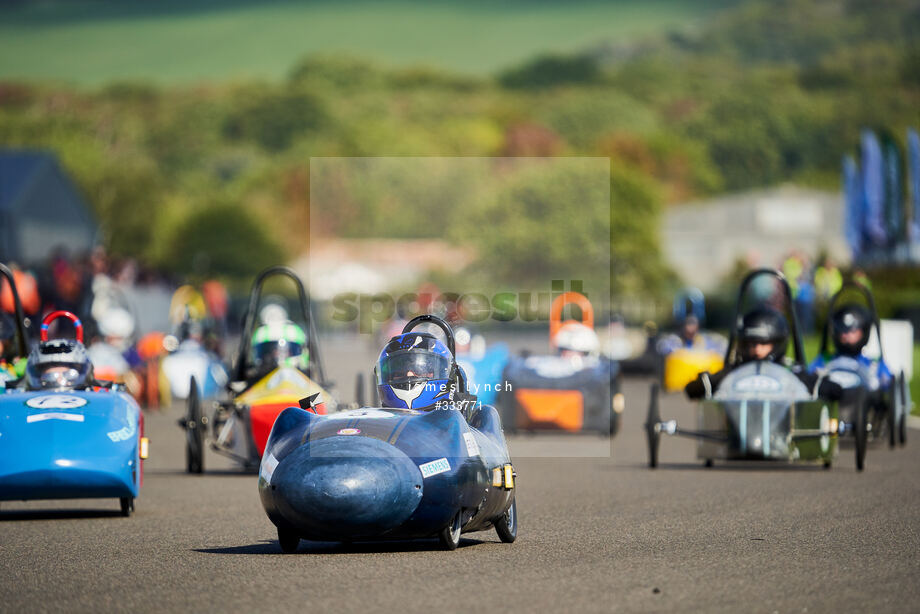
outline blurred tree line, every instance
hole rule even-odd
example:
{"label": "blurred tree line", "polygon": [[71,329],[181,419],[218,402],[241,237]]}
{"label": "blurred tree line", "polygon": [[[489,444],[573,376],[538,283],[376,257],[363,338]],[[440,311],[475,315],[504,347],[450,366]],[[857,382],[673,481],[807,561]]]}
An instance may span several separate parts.
{"label": "blurred tree line", "polygon": [[[788,181],[837,188],[841,153],[854,149],[860,127],[889,126],[898,135],[917,120],[920,107],[920,6],[915,0],[783,0],[749,2],[701,27],[623,47],[602,47],[571,56],[545,55],[486,80],[425,68],[386,68],[369,61],[338,56],[308,58],[295,66],[285,82],[252,82],[192,87],[161,87],[120,82],[92,92],[57,84],[0,83],[0,141],[6,146],[41,147],[56,151],[97,211],[109,249],[115,256],[132,256],[169,271],[205,270],[215,275],[242,276],[305,249],[309,233],[310,156],[610,156],[612,290],[655,296],[674,281],[660,259],[657,224],[663,206],[712,194]],[[546,215],[542,224],[533,211],[502,211],[501,198],[471,209],[445,212],[452,237],[467,237],[485,262],[502,262],[491,270],[497,281],[516,274],[512,262],[526,263],[536,256],[577,263],[585,254],[577,240],[598,241],[577,215]],[[389,203],[387,211],[359,211],[344,203],[334,219],[319,221],[341,236],[377,236],[379,215],[400,216],[400,203]],[[442,227],[389,224],[396,236],[447,236]],[[507,232],[481,232],[485,219],[504,220]]]}

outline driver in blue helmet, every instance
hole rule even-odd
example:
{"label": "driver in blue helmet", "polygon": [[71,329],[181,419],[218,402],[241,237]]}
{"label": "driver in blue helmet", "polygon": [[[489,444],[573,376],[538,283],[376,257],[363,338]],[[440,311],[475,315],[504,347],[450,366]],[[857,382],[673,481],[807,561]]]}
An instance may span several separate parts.
{"label": "driver in blue helmet", "polygon": [[700,320],[696,315],[691,313],[678,320],[678,330],[674,333],[665,336],[659,340],[656,346],[659,353],[666,356],[680,349],[694,349],[720,351],[724,349],[719,347],[718,343],[708,335],[703,334],[700,330]]}
{"label": "driver in blue helmet", "polygon": [[830,324],[832,341],[836,351],[833,356],[820,355],[810,364],[809,371],[823,373],[829,361],[841,357],[853,358],[869,374],[868,388],[873,391],[889,388],[893,378],[892,372],[882,358],[872,359],[863,354],[863,349],[868,343],[873,323],[872,314],[862,305],[850,303],[839,307],[832,315]]}
{"label": "driver in blue helmet", "polygon": [[[684,388],[688,398],[696,400],[710,397],[715,391],[726,375],[739,365],[754,361],[768,361],[787,366],[785,359],[789,336],[789,328],[785,318],[779,311],[767,306],[759,306],[743,316],[738,337],[740,362],[730,365],[713,374],[704,371]],[[790,369],[813,395],[816,390],[819,397],[830,400],[839,400],[843,394],[841,388],[837,383],[793,367]]]}
{"label": "driver in blue helmet", "polygon": [[375,369],[375,374],[382,407],[409,409],[430,408],[440,401],[449,399],[456,388],[456,367],[449,349],[433,335],[423,332],[409,332],[392,337],[380,353]]}

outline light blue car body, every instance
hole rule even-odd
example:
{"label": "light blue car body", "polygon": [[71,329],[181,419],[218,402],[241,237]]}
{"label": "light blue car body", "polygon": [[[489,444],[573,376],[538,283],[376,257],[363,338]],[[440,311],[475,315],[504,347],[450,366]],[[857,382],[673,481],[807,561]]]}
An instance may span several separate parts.
{"label": "light blue car body", "polygon": [[138,495],[141,476],[140,456],[141,412],[136,402],[127,393],[111,391],[25,391],[0,389],[0,500],[66,499],[71,498],[132,498]]}

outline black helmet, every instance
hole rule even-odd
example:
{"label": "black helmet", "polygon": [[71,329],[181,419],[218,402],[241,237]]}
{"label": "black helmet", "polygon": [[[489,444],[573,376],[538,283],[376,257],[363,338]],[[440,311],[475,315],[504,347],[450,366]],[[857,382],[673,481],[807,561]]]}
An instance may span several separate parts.
{"label": "black helmet", "polygon": [[26,371],[28,389],[76,389],[88,387],[93,379],[93,368],[85,348],[79,341],[68,339],[56,339],[42,342],[33,349],[28,359]]}
{"label": "black helmet", "polygon": [[784,316],[775,309],[764,306],[753,309],[743,316],[739,338],[742,361],[752,360],[748,350],[756,343],[773,343],[773,348],[765,359],[779,362],[785,356],[788,342],[789,332],[788,325]]}
{"label": "black helmet", "polygon": [[[838,353],[851,356],[855,356],[859,354],[868,341],[872,323],[872,316],[866,308],[858,304],[846,304],[835,310],[831,318],[832,340]],[[862,330],[862,335],[858,341],[851,343],[845,343],[841,336],[856,330]]]}

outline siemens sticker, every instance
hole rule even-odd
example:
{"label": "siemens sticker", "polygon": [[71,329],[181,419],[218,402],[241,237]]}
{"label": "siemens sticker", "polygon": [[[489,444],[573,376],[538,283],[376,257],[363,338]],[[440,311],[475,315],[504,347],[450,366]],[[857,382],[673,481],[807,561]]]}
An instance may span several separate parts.
{"label": "siemens sticker", "polygon": [[451,468],[447,458],[441,458],[418,466],[422,474],[423,478],[427,478],[436,475],[450,471]]}

